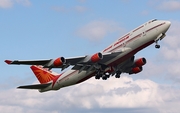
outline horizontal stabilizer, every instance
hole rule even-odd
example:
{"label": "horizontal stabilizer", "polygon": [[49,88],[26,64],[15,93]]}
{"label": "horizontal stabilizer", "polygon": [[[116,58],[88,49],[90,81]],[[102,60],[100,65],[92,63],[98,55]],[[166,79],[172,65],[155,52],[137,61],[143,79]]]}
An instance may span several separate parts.
{"label": "horizontal stabilizer", "polygon": [[44,84],[38,84],[32,85],[20,86],[16,88],[27,89],[43,89],[49,86],[50,84],[51,86],[51,83],[48,83]]}

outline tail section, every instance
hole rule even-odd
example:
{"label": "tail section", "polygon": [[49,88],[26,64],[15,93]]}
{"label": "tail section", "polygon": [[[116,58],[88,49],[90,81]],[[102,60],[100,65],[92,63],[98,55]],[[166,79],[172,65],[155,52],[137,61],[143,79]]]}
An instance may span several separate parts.
{"label": "tail section", "polygon": [[53,72],[48,70],[48,69],[41,67],[43,66],[38,66],[34,65],[30,67],[35,75],[37,79],[38,79],[41,84],[47,83],[52,80],[54,80],[57,76],[59,74],[53,73]]}

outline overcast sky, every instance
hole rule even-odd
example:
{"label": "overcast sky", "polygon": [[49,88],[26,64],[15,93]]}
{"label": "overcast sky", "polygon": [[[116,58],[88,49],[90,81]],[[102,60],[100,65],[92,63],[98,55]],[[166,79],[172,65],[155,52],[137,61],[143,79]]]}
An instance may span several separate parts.
{"label": "overcast sky", "polygon": [[[46,0],[0,0],[0,66],[1,70],[0,81],[0,112],[5,113],[53,113],[77,113],[81,112],[94,113],[117,113],[121,112],[126,113],[179,113],[180,109],[180,34],[180,0],[139,0],[138,2],[134,0],[52,0],[54,1]],[[56,58],[61,56],[66,57],[72,57],[96,53],[102,50],[122,35],[147,21],[152,19],[168,20],[172,23],[167,35],[160,43],[161,47],[159,50],[155,49],[154,44],[136,54],[136,58],[143,57],[147,58],[147,63],[144,67],[143,72],[131,76],[123,73],[120,79],[112,77],[106,81],[93,79],[94,77],[80,84],[54,91],[44,93],[40,93],[35,90],[20,90],[15,87],[22,85],[38,83],[29,66],[8,65],[4,63],[4,59],[21,60],[44,59]],[[59,68],[52,70],[61,73]]]}

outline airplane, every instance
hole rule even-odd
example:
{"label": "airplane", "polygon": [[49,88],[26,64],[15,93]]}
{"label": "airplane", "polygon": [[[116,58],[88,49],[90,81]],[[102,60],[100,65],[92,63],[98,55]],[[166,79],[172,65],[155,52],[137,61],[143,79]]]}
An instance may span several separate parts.
{"label": "airplane", "polygon": [[[139,51],[154,43],[155,43],[155,48],[160,48],[158,41],[162,40],[166,36],[165,32],[166,33],[172,23],[169,21],[153,19],[143,24],[129,32],[123,36],[119,38],[113,43],[100,52],[98,52],[92,55],[87,55],[75,57],[68,58],[60,57],[54,59],[40,60],[15,60],[13,61],[9,60],[5,60],[6,64],[27,65],[32,65],[30,67],[40,83],[39,84],[20,86],[17,88],[28,89],[34,89],[40,92],[44,92],[52,90],[58,90],[61,88],[77,84],[82,82],[94,76],[96,80],[97,79],[107,80],[111,75],[115,75],[116,78],[120,78],[121,73],[136,74],[142,71],[144,66],[147,62],[145,58],[141,58],[135,59],[135,54]],[[51,70],[53,68],[60,68],[63,72],[60,74],[56,73]],[[69,67],[70,66],[70,70],[64,71],[63,70]]]}

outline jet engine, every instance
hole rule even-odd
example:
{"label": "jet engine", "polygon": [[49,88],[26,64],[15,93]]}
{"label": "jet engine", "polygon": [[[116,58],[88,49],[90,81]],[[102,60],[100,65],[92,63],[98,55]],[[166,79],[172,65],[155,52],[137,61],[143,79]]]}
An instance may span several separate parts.
{"label": "jet engine", "polygon": [[144,69],[141,67],[136,67],[132,68],[130,73],[128,74],[136,74],[142,71]]}
{"label": "jet engine", "polygon": [[94,63],[98,62],[99,60],[103,59],[103,57],[102,53],[98,52],[100,53],[97,53],[91,56],[90,61]]}
{"label": "jet engine", "polygon": [[141,67],[146,64],[146,59],[144,58],[138,58],[140,59],[136,59],[134,63],[134,66],[139,67]]}
{"label": "jet engine", "polygon": [[58,57],[60,58],[53,59],[47,64],[43,66],[46,67],[48,68],[49,67],[58,67],[63,65],[66,61],[64,57]]}

